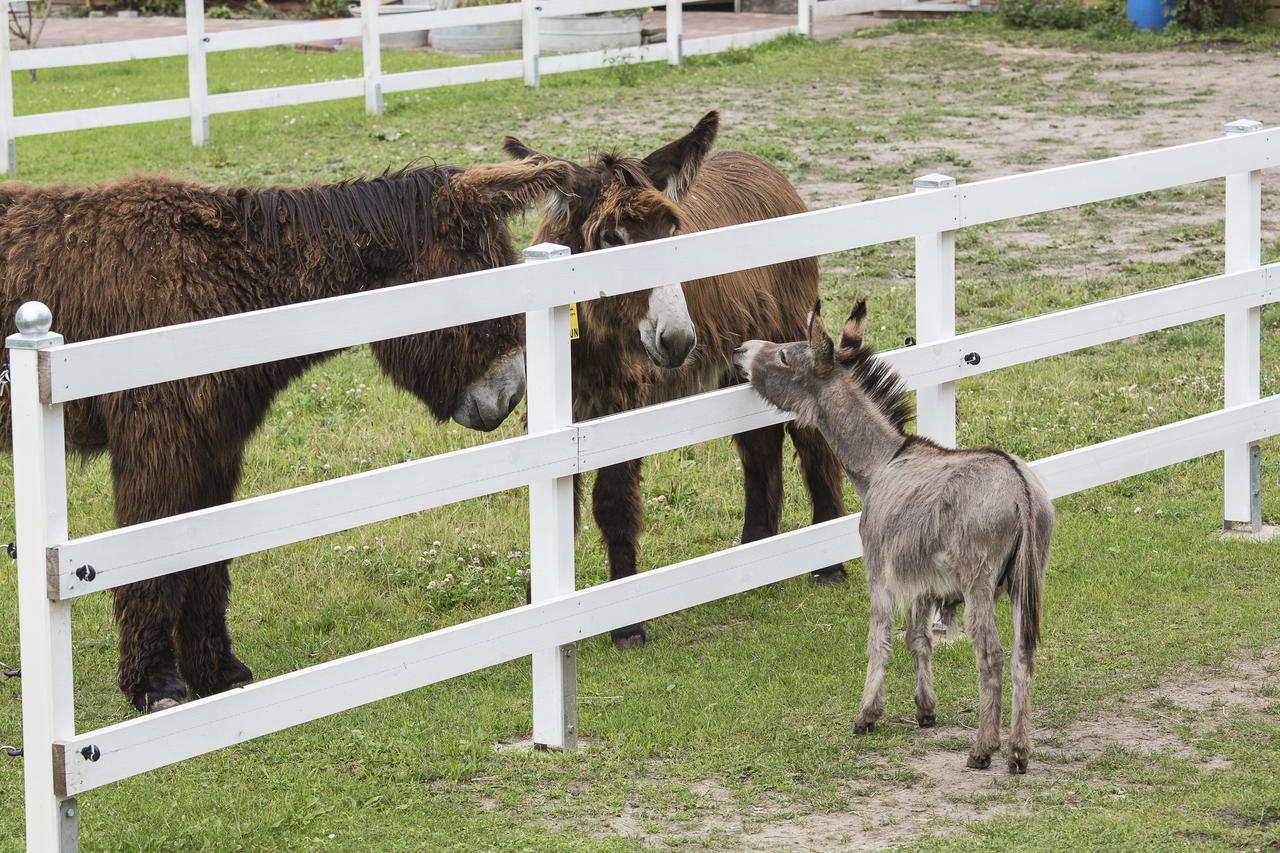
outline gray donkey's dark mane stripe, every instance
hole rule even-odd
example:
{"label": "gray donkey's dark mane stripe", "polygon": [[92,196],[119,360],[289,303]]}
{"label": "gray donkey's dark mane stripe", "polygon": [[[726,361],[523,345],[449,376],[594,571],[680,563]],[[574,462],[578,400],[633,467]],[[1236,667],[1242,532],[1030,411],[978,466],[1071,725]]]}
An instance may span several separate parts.
{"label": "gray donkey's dark mane stripe", "polygon": [[905,435],[905,428],[915,415],[914,407],[901,377],[886,363],[875,357],[875,351],[863,344],[853,348],[842,348],[837,351],[837,360],[843,366],[850,369],[869,398],[897,430]]}

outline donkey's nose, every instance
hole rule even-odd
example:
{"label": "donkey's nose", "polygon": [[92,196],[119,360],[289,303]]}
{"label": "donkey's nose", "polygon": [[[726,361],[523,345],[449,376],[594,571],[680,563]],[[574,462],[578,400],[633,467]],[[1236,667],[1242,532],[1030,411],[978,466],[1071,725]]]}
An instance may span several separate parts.
{"label": "donkey's nose", "polygon": [[662,354],[665,367],[678,367],[683,364],[696,344],[696,333],[691,325],[675,324],[659,329],[659,347]]}

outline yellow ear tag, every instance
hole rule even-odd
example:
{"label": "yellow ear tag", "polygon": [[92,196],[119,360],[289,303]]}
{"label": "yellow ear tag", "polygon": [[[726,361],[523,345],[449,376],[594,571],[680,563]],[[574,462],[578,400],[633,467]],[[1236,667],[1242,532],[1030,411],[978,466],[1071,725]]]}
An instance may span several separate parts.
{"label": "yellow ear tag", "polygon": [[569,303],[569,334],[570,340],[576,340],[580,338],[577,307],[576,303]]}

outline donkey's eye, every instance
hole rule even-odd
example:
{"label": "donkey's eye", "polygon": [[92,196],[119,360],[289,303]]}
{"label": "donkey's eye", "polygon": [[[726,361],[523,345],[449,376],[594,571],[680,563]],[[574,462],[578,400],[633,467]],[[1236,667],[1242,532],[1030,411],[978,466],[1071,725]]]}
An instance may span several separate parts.
{"label": "donkey's eye", "polygon": [[621,236],[617,231],[610,230],[601,232],[599,240],[602,247],[607,248],[622,246],[625,242]]}
{"label": "donkey's eye", "polygon": [[779,360],[782,366],[788,366],[787,356],[786,358],[785,350],[779,350]]}

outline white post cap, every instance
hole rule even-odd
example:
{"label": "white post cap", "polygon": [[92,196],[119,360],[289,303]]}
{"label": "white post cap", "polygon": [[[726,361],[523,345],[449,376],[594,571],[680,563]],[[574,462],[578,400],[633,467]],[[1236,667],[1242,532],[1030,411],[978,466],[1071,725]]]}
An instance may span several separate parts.
{"label": "white post cap", "polygon": [[938,173],[933,173],[915,178],[912,186],[916,189],[936,189],[952,187],[956,186],[956,179],[950,176]]}
{"label": "white post cap", "polygon": [[563,245],[546,242],[525,248],[522,253],[524,261],[533,261],[546,260],[568,256],[572,253],[570,248]]}
{"label": "white post cap", "polygon": [[1263,129],[1264,125],[1259,121],[1248,119],[1240,119],[1224,124],[1224,132],[1228,134],[1235,134],[1255,132]]}

